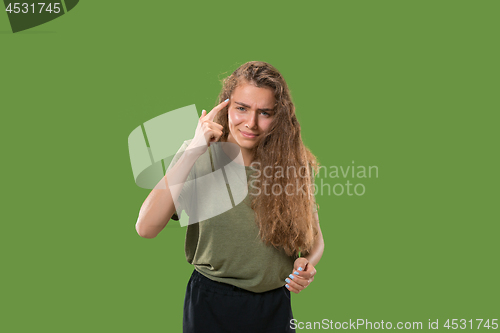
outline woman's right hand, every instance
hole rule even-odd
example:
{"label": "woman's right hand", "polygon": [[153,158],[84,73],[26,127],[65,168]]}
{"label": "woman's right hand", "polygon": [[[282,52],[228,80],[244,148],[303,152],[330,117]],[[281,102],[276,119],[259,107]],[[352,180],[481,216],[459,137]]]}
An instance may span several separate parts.
{"label": "woman's right hand", "polygon": [[207,149],[210,143],[218,141],[222,135],[223,126],[219,124],[214,122],[213,120],[220,110],[224,108],[228,104],[229,98],[227,100],[214,107],[207,115],[206,110],[202,110],[201,118],[199,118],[198,125],[196,129],[194,138],[190,144],[191,148],[196,148],[200,149],[200,153],[204,153]]}

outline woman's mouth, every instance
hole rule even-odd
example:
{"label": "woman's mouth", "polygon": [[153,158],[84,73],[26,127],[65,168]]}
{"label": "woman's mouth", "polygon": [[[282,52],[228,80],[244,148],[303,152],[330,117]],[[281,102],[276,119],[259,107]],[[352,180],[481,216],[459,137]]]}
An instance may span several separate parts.
{"label": "woman's mouth", "polygon": [[240,130],[241,133],[244,137],[249,138],[255,138],[259,135],[256,134],[248,133],[249,132],[244,132]]}

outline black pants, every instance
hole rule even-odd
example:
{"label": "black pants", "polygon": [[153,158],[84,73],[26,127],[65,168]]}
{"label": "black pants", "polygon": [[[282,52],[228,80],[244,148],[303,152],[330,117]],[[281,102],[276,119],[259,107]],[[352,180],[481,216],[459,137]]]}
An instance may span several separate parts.
{"label": "black pants", "polygon": [[284,287],[261,293],[255,293],[227,284],[211,280],[194,269],[187,286],[184,304],[183,333],[202,333],[206,332],[213,333],[237,333],[281,333],[296,332],[289,327],[293,318],[291,306],[290,291]]}

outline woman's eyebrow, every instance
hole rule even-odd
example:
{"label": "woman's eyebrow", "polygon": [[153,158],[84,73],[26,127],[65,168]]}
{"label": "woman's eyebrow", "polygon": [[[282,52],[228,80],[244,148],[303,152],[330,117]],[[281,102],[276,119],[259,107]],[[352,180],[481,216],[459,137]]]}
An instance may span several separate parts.
{"label": "woman's eyebrow", "polygon": [[[240,102],[235,101],[235,103],[243,106],[248,108],[252,108],[250,106]],[[273,109],[265,108],[261,109],[256,109],[259,111],[273,111]]]}

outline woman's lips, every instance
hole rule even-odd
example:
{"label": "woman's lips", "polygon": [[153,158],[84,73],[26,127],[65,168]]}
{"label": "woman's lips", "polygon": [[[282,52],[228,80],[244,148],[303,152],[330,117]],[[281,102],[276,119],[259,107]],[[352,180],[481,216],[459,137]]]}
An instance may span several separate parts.
{"label": "woman's lips", "polygon": [[258,135],[250,133],[244,132],[240,130],[241,133],[244,137],[249,138],[254,138],[258,136]]}

